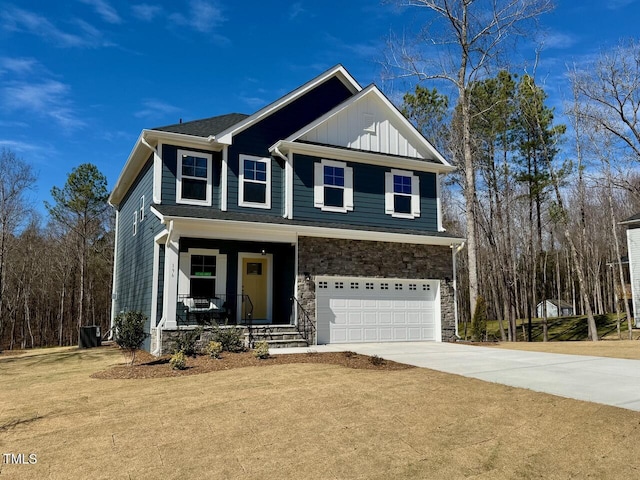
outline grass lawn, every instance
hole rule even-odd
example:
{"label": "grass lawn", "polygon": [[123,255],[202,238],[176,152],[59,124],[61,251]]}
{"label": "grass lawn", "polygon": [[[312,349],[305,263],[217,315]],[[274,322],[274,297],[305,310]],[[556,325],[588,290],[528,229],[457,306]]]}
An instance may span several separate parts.
{"label": "grass lawn", "polygon": [[[588,339],[588,330],[586,316],[572,316],[566,317],[549,318],[547,322],[549,341],[576,341]],[[595,315],[595,319],[599,338],[617,338],[616,319],[616,314],[608,314],[604,315]],[[533,342],[543,342],[543,318],[532,318],[531,329]],[[516,319],[518,341],[528,341],[528,319]],[[500,340],[499,324],[498,320],[488,320],[487,325],[487,335],[490,340]],[[622,338],[628,338],[628,326],[625,318],[621,323],[621,330]],[[470,340],[471,332],[471,326],[467,325],[467,336]],[[464,323],[460,328],[462,337],[464,335]],[[634,338],[638,338],[640,332],[635,332]],[[506,321],[503,328],[507,328]]]}
{"label": "grass lawn", "polygon": [[36,453],[36,465],[0,464],[0,479],[23,479],[225,479],[248,478],[277,479],[453,479],[572,478],[623,479],[640,477],[640,413],[547,395],[418,368],[395,371],[358,370],[332,365],[306,363],[242,368],[180,377],[121,380],[90,378],[91,374],[124,361],[116,349],[104,347],[90,350],[64,349],[38,350],[14,357],[0,357],[0,453]]}

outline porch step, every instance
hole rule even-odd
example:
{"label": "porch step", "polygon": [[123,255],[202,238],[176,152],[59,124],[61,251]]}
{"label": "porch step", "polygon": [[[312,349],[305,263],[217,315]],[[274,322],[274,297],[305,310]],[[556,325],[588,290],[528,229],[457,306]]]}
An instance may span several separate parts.
{"label": "porch step", "polygon": [[[266,341],[270,348],[305,347],[308,346],[308,342],[304,339],[293,325],[260,325],[252,327],[253,342]],[[249,338],[249,332],[245,330],[245,340],[248,344]]]}

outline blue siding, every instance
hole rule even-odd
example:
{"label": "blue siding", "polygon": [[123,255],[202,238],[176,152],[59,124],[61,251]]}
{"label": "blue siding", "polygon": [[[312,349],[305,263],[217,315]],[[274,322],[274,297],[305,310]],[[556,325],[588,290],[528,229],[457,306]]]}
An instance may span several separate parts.
{"label": "blue siding", "polygon": [[279,140],[286,138],[293,133],[316,119],[353,95],[342,82],[334,77],[268,117],[235,136],[233,140],[233,145],[229,147],[228,210],[233,211],[250,211],[255,214],[282,215],[284,211],[283,195],[284,177],[284,166],[281,160],[272,160],[272,188],[271,192],[272,206],[271,210],[263,209],[254,209],[238,206],[239,155],[243,154],[264,157],[270,157],[268,148]]}
{"label": "blue siding", "polygon": [[[146,331],[150,332],[153,274],[153,253],[154,237],[163,228],[156,216],[149,211],[149,207],[152,203],[153,187],[153,159],[151,156],[119,207],[118,220],[118,248],[116,262],[116,289],[115,314],[124,311],[142,311],[149,319],[146,326]],[[138,210],[141,195],[145,196],[145,218],[141,223],[138,217],[137,234],[133,236],[133,213]],[[149,338],[144,347],[149,349]]]}
{"label": "blue siding", "polygon": [[437,220],[436,177],[435,173],[413,172],[420,178],[421,214],[419,218],[413,219],[394,218],[390,215],[385,214],[385,174],[391,168],[357,163],[344,162],[353,169],[354,195],[354,210],[347,213],[324,212],[314,206],[314,163],[321,162],[321,158],[303,155],[294,155],[294,206],[293,210],[294,220],[306,220],[348,224],[411,229],[428,231],[432,232],[437,231]]}

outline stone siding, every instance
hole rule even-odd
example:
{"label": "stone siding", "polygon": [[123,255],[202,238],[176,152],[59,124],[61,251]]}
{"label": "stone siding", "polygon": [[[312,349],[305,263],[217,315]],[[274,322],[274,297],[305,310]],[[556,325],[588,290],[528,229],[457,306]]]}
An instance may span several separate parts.
{"label": "stone siding", "polygon": [[[441,324],[443,341],[453,341],[455,337],[454,296],[453,287],[452,254],[449,246],[437,246],[369,241],[319,238],[311,237],[299,237],[297,282],[299,302],[316,324],[315,299],[315,276],[348,276],[386,278],[422,279],[440,280]],[[311,274],[311,281],[305,281],[305,273]]]}

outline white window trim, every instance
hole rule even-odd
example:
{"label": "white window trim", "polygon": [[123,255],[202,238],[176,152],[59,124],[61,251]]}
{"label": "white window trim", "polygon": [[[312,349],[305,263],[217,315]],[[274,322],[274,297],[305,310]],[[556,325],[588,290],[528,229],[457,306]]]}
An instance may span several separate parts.
{"label": "white window trim", "polygon": [[136,236],[137,232],[138,214],[138,210],[135,210],[133,213],[133,219],[132,232],[132,236]]}
{"label": "white window trim", "polygon": [[[241,154],[239,157],[239,178],[238,201],[238,206],[245,207],[267,209],[271,209],[271,157],[260,157]],[[265,163],[266,165],[266,182],[261,181],[247,180],[246,181],[251,183],[266,184],[265,203],[250,202],[244,201],[244,185],[245,181],[244,176],[244,160],[250,160]]]}
{"label": "white window trim", "polygon": [[145,217],[145,197],[143,194],[140,198],[139,203],[139,220],[141,224]]}
{"label": "white window trim", "polygon": [[[354,210],[353,191],[353,168],[347,166],[346,162],[323,159],[321,161],[314,164],[314,206],[324,211],[330,212],[347,213]],[[324,205],[324,166],[336,167],[344,169],[344,187],[343,207],[329,206]]]}
{"label": "white window trim", "polygon": [[[385,213],[395,218],[414,219],[420,217],[420,198],[419,177],[410,171],[392,169],[388,172],[385,172]],[[395,212],[394,207],[394,195],[395,197],[393,182],[394,175],[402,176],[411,178],[411,213],[403,213]]]}
{"label": "white window trim", "polygon": [[[177,168],[176,191],[176,203],[194,205],[200,205],[211,206],[212,194],[212,156],[211,154],[194,151],[183,150],[179,149],[177,152]],[[206,196],[205,200],[201,200],[182,198],[182,160],[184,156],[191,156],[203,158],[207,160]],[[184,178],[193,178],[197,180],[203,180],[202,178],[188,177]]]}
{"label": "white window trim", "polygon": [[192,248],[185,252],[180,252],[179,261],[178,296],[188,296],[190,293],[190,283],[191,277],[190,273],[191,263],[191,256],[195,255],[216,256],[216,277],[208,277],[214,279],[216,284],[215,291],[215,295],[226,295],[227,259],[227,254],[221,254],[218,249],[196,249]]}

